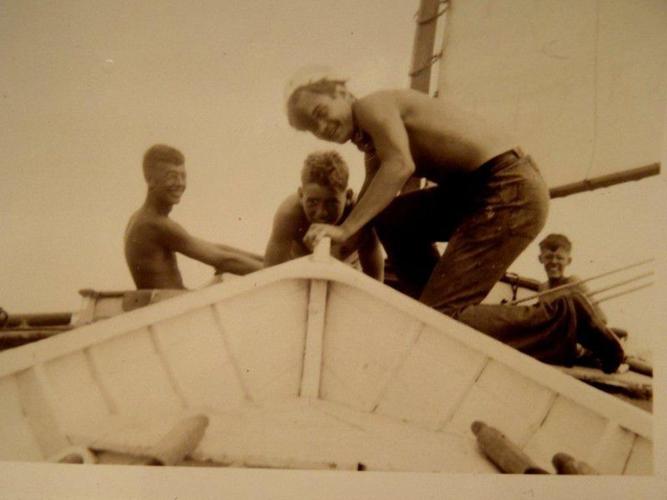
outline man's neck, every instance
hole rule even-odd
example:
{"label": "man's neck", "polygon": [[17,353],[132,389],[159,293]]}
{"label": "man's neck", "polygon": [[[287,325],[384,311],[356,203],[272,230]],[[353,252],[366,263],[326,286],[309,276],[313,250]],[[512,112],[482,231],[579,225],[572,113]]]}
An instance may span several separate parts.
{"label": "man's neck", "polygon": [[569,283],[569,277],[562,276],[558,278],[549,278],[548,282],[550,288],[554,288],[554,287],[563,285]]}
{"label": "man's neck", "polygon": [[162,216],[168,216],[171,211],[173,207],[173,204],[164,201],[157,198],[153,196],[150,190],[147,195],[143,207],[149,211]]}

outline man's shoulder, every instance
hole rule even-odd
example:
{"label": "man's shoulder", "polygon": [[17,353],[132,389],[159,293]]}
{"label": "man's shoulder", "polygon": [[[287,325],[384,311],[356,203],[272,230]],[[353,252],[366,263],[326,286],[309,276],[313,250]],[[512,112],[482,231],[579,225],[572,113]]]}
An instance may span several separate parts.
{"label": "man's shoulder", "polygon": [[278,207],[275,213],[275,219],[297,219],[305,216],[297,193],[292,193],[283,200]]}
{"label": "man's shoulder", "polygon": [[150,237],[159,233],[168,232],[180,229],[180,225],[176,222],[167,216],[156,215],[140,209],[133,214],[128,222],[126,234],[132,234],[136,236]]}

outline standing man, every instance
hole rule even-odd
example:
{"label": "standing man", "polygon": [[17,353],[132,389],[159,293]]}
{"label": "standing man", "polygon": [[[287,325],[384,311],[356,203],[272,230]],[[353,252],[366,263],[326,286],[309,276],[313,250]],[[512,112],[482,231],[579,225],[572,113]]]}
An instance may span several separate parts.
{"label": "standing man", "polygon": [[[265,266],[273,266],[311,253],[302,240],[312,223],[337,225],[343,222],[354,206],[353,193],[348,187],[349,170],[342,157],[335,150],[311,153],[305,160],[301,173],[301,184],[297,191],[284,200],[275,214],[272,231],[265,254]],[[364,273],[383,282],[384,259],[380,245],[374,230],[370,226],[366,226],[346,241],[332,246],[332,254],[342,261],[354,264],[358,262]]]}
{"label": "standing man", "polygon": [[[303,240],[311,247],[326,235],[335,243],[344,242],[364,226],[372,222],[402,285],[412,296],[442,312],[542,360],[557,363],[572,363],[576,354],[576,338],[600,355],[606,371],[614,371],[623,359],[622,348],[615,337],[593,317],[586,297],[571,298],[538,308],[478,305],[511,264],[537,235],[545,224],[549,198],[548,190],[533,160],[519,149],[515,140],[503,131],[486,124],[484,120],[441,98],[435,99],[414,90],[383,90],[358,99],[347,90],[344,79],[337,78],[320,69],[298,74],[290,81],[286,92],[288,121],[295,129],[309,131],[320,139],[340,143],[351,141],[365,154],[366,176],[357,205],[341,225],[313,224]],[[414,175],[426,178],[438,186],[395,197],[407,180]],[[441,257],[433,244],[437,241],[449,242]]]}
{"label": "standing man", "polygon": [[185,289],[182,277],[177,265],[176,253],[180,253],[214,267],[218,273],[227,272],[238,274],[246,274],[262,268],[262,262],[248,253],[224,245],[212,243],[190,235],[183,227],[169,217],[172,207],[179,202],[186,187],[186,174],[183,154],[178,150],[167,145],[157,144],[147,150],[143,159],[143,171],[147,186],[147,194],[144,203],[130,218],[125,233],[125,257],[137,289]]}

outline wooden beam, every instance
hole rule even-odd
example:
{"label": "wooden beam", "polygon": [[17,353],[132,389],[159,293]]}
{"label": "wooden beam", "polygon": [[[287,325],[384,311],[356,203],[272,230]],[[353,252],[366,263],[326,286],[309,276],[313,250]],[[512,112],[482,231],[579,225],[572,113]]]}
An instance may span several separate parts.
{"label": "wooden beam", "polygon": [[615,173],[597,177],[556,187],[550,189],[550,197],[553,198],[563,197],[582,192],[589,191],[631,181],[636,181],[651,176],[660,174],[660,163],[653,163],[648,165]]}
{"label": "wooden beam", "polygon": [[319,397],[321,374],[323,359],[323,341],[326,311],[327,289],[327,280],[311,280],[307,319],[306,336],[303,361],[303,371],[300,392],[300,397],[315,398]]}

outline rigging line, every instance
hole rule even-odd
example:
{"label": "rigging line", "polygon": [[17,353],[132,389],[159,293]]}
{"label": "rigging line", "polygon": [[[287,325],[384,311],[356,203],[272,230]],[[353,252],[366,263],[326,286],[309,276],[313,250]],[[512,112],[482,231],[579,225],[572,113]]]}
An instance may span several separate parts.
{"label": "rigging line", "polygon": [[592,280],[613,274],[646,264],[654,261],[655,259],[651,258],[629,265],[606,272],[584,279],[562,285],[537,293],[509,303],[509,305],[515,305],[543,296],[567,289],[572,288]]}
{"label": "rigging line", "polygon": [[604,297],[603,297],[593,303],[596,305],[609,300],[615,298],[646,288],[651,286],[655,283],[651,281],[636,287],[632,288]]}
{"label": "rigging line", "polygon": [[449,0],[440,0],[438,5],[443,5],[442,9],[439,8],[437,12],[433,15],[427,18],[423,19],[419,19],[419,10],[414,15],[417,24],[422,25],[427,24],[435,20],[443,15],[448,10],[449,4]]}
{"label": "rigging line", "polygon": [[599,38],[600,17],[599,14],[599,0],[596,0],[595,5],[595,39],[594,48],[593,71],[593,119],[592,130],[593,134],[592,141],[592,145],[590,161],[584,178],[588,179],[591,170],[596,159],[598,127],[598,85],[599,67],[598,60]]}
{"label": "rigging line", "polygon": [[416,76],[429,68],[435,64],[442,56],[442,50],[437,53],[433,54],[427,63],[421,67],[409,73],[409,76],[412,77]]}

